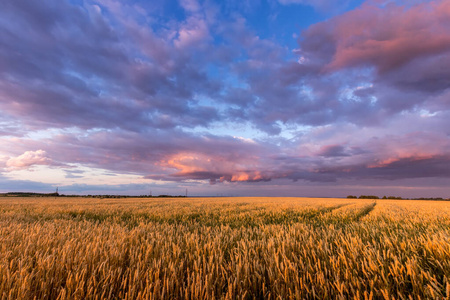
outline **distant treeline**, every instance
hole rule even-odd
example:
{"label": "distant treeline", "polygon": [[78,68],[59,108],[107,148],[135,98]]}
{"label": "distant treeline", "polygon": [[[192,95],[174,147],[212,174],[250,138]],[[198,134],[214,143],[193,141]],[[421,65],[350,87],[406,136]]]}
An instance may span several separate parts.
{"label": "distant treeline", "polygon": [[160,195],[156,196],[144,195],[135,196],[125,195],[68,195],[60,194],[56,192],[52,193],[44,193],[24,192],[10,192],[6,193],[0,193],[0,196],[7,197],[76,197],[99,198],[181,198],[187,196],[180,195],[176,196],[168,195]]}
{"label": "distant treeline", "polygon": [[59,193],[56,192],[52,193],[43,193],[25,192],[7,192],[9,193],[4,193],[0,194],[0,196],[20,197],[49,197],[60,196]]}
{"label": "distant treeline", "polygon": [[411,198],[405,198],[393,196],[384,196],[381,198],[377,196],[373,195],[360,195],[359,197],[352,195],[348,195],[347,198],[354,199],[388,199],[407,200],[446,200],[446,201],[450,200],[449,198],[445,199],[441,197],[437,197],[433,198],[431,197]]}
{"label": "distant treeline", "polygon": [[[185,198],[185,195],[167,195],[165,194],[156,196],[146,195],[131,196],[129,195],[69,195],[59,194],[58,192],[48,193],[22,192],[10,192],[6,193],[0,193],[0,197],[74,197],[97,198]],[[360,195],[359,197],[354,195],[348,195],[347,198],[352,199],[386,199],[409,200],[440,200],[449,201],[450,198],[434,197],[407,198],[398,197],[394,196],[384,196],[381,198],[375,195]]]}

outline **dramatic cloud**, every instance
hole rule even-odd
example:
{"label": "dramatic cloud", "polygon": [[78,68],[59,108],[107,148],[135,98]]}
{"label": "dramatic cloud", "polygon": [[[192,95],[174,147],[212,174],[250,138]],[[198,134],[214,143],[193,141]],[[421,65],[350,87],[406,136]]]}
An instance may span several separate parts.
{"label": "dramatic cloud", "polygon": [[450,49],[450,39],[448,35],[450,9],[447,1],[432,1],[408,7],[401,5],[391,4],[383,8],[372,4],[365,4],[354,10],[326,21],[313,25],[304,32],[301,43],[301,53],[307,58],[312,59],[321,64],[324,70],[331,71],[347,67],[366,66],[375,66],[379,72],[387,72],[418,59],[434,55],[448,53]]}
{"label": "dramatic cloud", "polygon": [[[107,0],[63,1],[48,0],[37,2],[6,0],[0,11],[0,165],[3,177],[21,187],[31,172],[46,172],[47,184],[38,188],[49,188],[62,183],[74,191],[129,188],[135,183],[141,192],[146,184],[174,189],[188,186],[204,193],[231,187],[249,194],[271,187],[278,191],[283,187],[294,193],[298,185],[316,184],[333,189],[344,181],[351,188],[364,181],[364,186],[391,185],[418,185],[416,180],[434,178],[444,186],[449,184],[450,126],[450,4],[446,1],[365,1],[347,1],[342,2],[281,0],[277,2],[207,1],[183,0],[169,4]],[[107,185],[108,178],[114,178],[114,186]],[[86,183],[92,177],[92,186]]]}

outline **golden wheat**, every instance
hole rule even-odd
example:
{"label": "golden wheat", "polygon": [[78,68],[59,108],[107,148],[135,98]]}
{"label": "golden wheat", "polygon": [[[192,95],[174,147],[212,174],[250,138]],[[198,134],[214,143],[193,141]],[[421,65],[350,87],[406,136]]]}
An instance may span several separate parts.
{"label": "golden wheat", "polygon": [[4,299],[277,299],[450,299],[450,202],[391,200],[331,199],[294,198],[223,198],[131,199],[63,198],[11,198],[0,198],[0,297]]}

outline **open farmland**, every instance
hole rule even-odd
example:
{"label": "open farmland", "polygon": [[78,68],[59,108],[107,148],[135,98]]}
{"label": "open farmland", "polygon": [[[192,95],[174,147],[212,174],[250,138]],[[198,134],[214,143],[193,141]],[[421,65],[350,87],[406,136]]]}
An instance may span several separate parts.
{"label": "open farmland", "polygon": [[291,198],[186,198],[167,199],[21,198],[0,198],[0,299],[263,299],[352,299],[450,299],[450,202],[439,201],[333,199]]}

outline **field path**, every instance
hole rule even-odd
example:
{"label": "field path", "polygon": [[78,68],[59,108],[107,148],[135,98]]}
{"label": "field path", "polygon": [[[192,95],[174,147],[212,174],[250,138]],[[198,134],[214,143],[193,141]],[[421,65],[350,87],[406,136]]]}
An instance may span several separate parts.
{"label": "field path", "polygon": [[364,217],[366,216],[374,210],[376,205],[377,205],[377,203],[376,201],[371,204],[365,206],[357,213],[355,217],[355,221],[359,221]]}

